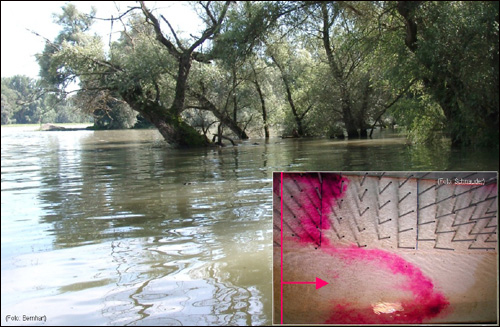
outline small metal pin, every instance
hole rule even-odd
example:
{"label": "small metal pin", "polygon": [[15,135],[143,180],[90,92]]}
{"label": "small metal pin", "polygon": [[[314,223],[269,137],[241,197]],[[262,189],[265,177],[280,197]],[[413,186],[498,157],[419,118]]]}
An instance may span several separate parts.
{"label": "small metal pin", "polygon": [[363,193],[359,198],[362,203],[363,201],[364,195],[366,194],[367,190],[366,188]]}
{"label": "small metal pin", "polygon": [[322,184],[322,180],[321,173],[318,172],[318,176],[320,183],[321,184]]}
{"label": "small metal pin", "polygon": [[435,234],[439,234],[452,233],[456,233],[456,231],[454,230],[450,230],[452,231],[435,231]]}
{"label": "small metal pin", "polygon": [[409,211],[401,215],[399,215],[399,219],[400,218],[414,212],[416,210],[413,210]]}
{"label": "small metal pin", "polygon": [[381,206],[379,206],[379,211],[381,209],[389,203],[392,201],[390,200],[389,200],[386,202]]}
{"label": "small metal pin", "polygon": [[321,198],[322,200],[322,196],[320,192],[317,187],[315,189],[317,194],[320,200]]}
{"label": "small metal pin", "polygon": [[293,179],[293,180],[300,192],[302,192],[302,189],[301,189],[299,184],[298,183],[296,179]]}
{"label": "small metal pin", "polygon": [[413,228],[409,228],[402,230],[398,230],[398,233],[403,233],[404,232],[413,230]]}
{"label": "small metal pin", "polygon": [[435,249],[444,250],[449,250],[454,251],[454,249],[450,248],[445,248],[434,246]]}
{"label": "small metal pin", "polygon": [[418,225],[423,225],[437,222],[434,220],[430,221],[421,223],[418,223]]}
{"label": "small metal pin", "polygon": [[483,232],[473,233],[469,232],[469,235],[487,235],[496,234],[496,231],[491,231],[493,232]]}
{"label": "small metal pin", "polygon": [[422,210],[437,204],[439,202],[435,202],[424,206],[419,209]]}
{"label": "small metal pin", "polygon": [[471,214],[469,218],[469,221],[472,221],[473,220],[472,216],[473,217],[477,209],[477,206],[475,206],[474,209]]}
{"label": "small metal pin", "polygon": [[343,179],[341,183],[340,194],[342,194],[343,193],[343,189],[344,181]]}
{"label": "small metal pin", "polygon": [[425,179],[423,178],[429,174],[431,173],[429,172],[424,173],[423,175],[421,175],[419,179]]}
{"label": "small metal pin", "polygon": [[472,207],[476,207],[476,204],[471,204],[473,205],[470,205],[466,207],[455,209],[452,211],[456,212],[471,208]]}
{"label": "small metal pin", "polygon": [[391,183],[392,185],[392,181],[391,181],[378,193],[381,194],[387,189],[387,188]]}
{"label": "small metal pin", "polygon": [[348,226],[351,232],[351,235],[355,238],[353,239],[357,242],[359,241],[356,234],[353,229],[351,225],[352,224],[348,224]]}
{"label": "small metal pin", "polygon": [[410,192],[408,192],[404,197],[400,199],[398,203],[400,203],[412,193]]}
{"label": "small metal pin", "polygon": [[455,239],[455,235],[452,240],[450,241],[452,242],[456,242],[467,241],[471,241],[473,242],[477,240],[473,239]]}
{"label": "small metal pin", "polygon": [[440,184],[440,185],[435,187],[436,191],[437,190],[447,184]]}
{"label": "small metal pin", "polygon": [[452,212],[450,213],[444,214],[439,216],[435,216],[435,219],[437,219],[448,216],[455,214],[456,213]]}
{"label": "small metal pin", "polygon": [[363,212],[360,212],[359,215],[362,216],[369,208],[370,207],[366,207]]}
{"label": "small metal pin", "polygon": [[481,250],[496,250],[496,248],[492,248],[478,247],[472,247],[472,244],[470,244],[468,248],[468,249]]}
{"label": "small metal pin", "polygon": [[[382,237],[380,236],[380,232],[378,226],[379,225],[375,225],[375,227],[377,234],[378,240],[381,240],[390,238],[390,236]],[[376,219],[378,219],[377,217]]]}
{"label": "small metal pin", "polygon": [[302,208],[302,206],[298,201],[293,195],[290,195],[290,198],[294,200],[293,201],[297,204],[299,208]]}
{"label": "small metal pin", "polygon": [[499,239],[490,240],[490,238],[495,234],[491,234],[493,235],[488,236],[484,242],[492,242],[496,243],[498,240]]}
{"label": "small metal pin", "polygon": [[456,203],[457,205],[457,200],[455,197],[455,199],[452,210],[452,211],[450,212],[455,213]]}
{"label": "small metal pin", "polygon": [[403,183],[399,184],[399,188],[401,188],[413,175],[413,174],[408,177],[406,179]]}
{"label": "small metal pin", "polygon": [[417,239],[417,241],[436,241],[436,239]]}
{"label": "small metal pin", "polygon": [[478,220],[487,219],[495,218],[497,216],[495,215],[491,216],[489,216],[481,217],[477,218],[469,219],[469,221],[474,221]]}
{"label": "small metal pin", "polygon": [[383,224],[387,222],[392,221],[392,219],[390,219],[380,222],[379,220],[379,225]]}
{"label": "small metal pin", "polygon": [[360,228],[357,220],[353,217],[353,219],[358,230],[358,232],[362,232],[363,231],[367,229],[365,228]]}
{"label": "small metal pin", "polygon": [[429,187],[423,191],[418,194],[419,196],[428,191],[431,189],[436,187],[436,185],[433,185]]}
{"label": "small metal pin", "polygon": [[[284,222],[286,226],[290,231],[292,236],[297,236],[299,239],[300,237],[296,231],[285,221]],[[303,230],[303,228],[300,224],[299,222],[299,228],[300,226]]]}
{"label": "small metal pin", "polygon": [[497,220],[495,220],[491,219],[486,225],[484,228],[495,228],[498,226],[496,225],[489,226],[489,224],[495,222],[496,224]]}
{"label": "small metal pin", "polygon": [[452,227],[455,227],[464,225],[476,223],[472,221],[473,222],[468,222],[457,224],[452,224],[451,228]]}
{"label": "small metal pin", "polygon": [[363,186],[365,180],[367,175],[368,175],[368,173],[364,173],[366,174],[364,175],[362,180],[360,184],[360,186]]}
{"label": "small metal pin", "polygon": [[385,174],[385,172],[384,172],[379,176],[379,180],[381,180],[381,179]]}

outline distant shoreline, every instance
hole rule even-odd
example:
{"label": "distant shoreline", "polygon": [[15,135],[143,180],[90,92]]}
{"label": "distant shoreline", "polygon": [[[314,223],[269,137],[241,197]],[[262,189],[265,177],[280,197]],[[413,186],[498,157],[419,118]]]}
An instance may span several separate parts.
{"label": "distant shoreline", "polygon": [[[35,131],[65,131],[88,130],[92,130],[87,128],[94,125],[91,123],[63,123],[59,124],[50,123],[46,124],[9,124],[1,125],[1,129],[7,128],[5,129],[16,128],[22,128],[26,130]],[[43,129],[43,127],[48,125],[56,128],[52,129],[48,129],[50,128]]]}

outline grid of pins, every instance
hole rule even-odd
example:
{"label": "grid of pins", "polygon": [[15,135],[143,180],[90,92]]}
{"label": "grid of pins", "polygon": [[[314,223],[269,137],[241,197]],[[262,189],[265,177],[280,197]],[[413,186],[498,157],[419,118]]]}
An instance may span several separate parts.
{"label": "grid of pins", "polygon": [[[342,197],[329,201],[323,201],[329,189],[324,181],[328,173],[308,174],[307,180],[290,178],[286,179],[283,186],[283,237],[293,237],[320,247],[325,238],[334,243],[356,244],[360,247],[369,247],[416,250],[423,249],[432,249],[446,251],[497,251],[498,194],[496,173],[452,173],[448,172],[432,173],[411,172],[403,173],[366,172],[343,174],[350,182]],[[273,213],[274,246],[280,246],[281,223],[280,218],[281,193],[280,174],[275,172],[273,192],[274,202]]]}

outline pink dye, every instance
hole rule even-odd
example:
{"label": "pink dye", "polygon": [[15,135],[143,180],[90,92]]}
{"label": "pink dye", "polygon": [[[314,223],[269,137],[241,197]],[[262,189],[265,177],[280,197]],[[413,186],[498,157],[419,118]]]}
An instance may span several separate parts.
{"label": "pink dye", "polygon": [[[411,292],[414,300],[401,303],[404,310],[388,314],[376,314],[371,307],[363,309],[353,307],[350,303],[334,304],[332,315],[325,323],[338,324],[386,324],[421,323],[439,315],[450,304],[443,294],[435,290],[432,281],[422,273],[420,269],[397,255],[389,252],[377,249],[366,249],[355,246],[345,247],[337,247],[330,243],[328,239],[323,237],[321,231],[331,227],[328,217],[337,200],[343,197],[350,180],[337,174],[322,174],[323,184],[319,182],[318,175],[310,173],[302,174],[284,173],[284,179],[288,184],[295,183],[298,187],[290,187],[284,192],[296,197],[297,202],[301,204],[301,209],[305,214],[300,217],[296,217],[299,228],[294,229],[298,235],[299,239],[293,239],[307,245],[313,244],[316,248],[321,243],[320,249],[332,256],[338,257],[347,263],[368,262],[375,265],[378,269],[385,270],[395,275],[400,274],[406,278],[407,283],[397,287]],[[321,193],[321,199],[317,194],[316,187]]]}
{"label": "pink dye", "polygon": [[[322,174],[322,183],[320,183],[317,173],[305,173],[301,174],[293,173],[283,173],[283,181],[288,186],[284,196],[285,201],[289,206],[294,204],[293,197],[301,204],[300,211],[305,214],[293,219],[287,219],[300,239],[300,242],[309,243],[322,246],[329,243],[327,239],[322,236],[321,230],[328,230],[331,226],[328,217],[331,211],[333,200],[342,198],[347,188],[348,183],[348,179],[338,174]],[[321,198],[317,195],[321,192]]]}
{"label": "pink dye", "polygon": [[404,276],[407,282],[403,285],[398,287],[411,292],[413,296],[412,301],[404,301],[401,303],[404,310],[388,314],[376,314],[371,307],[363,309],[353,308],[349,305],[343,305],[339,304],[335,305],[331,318],[326,321],[326,323],[358,324],[367,323],[421,323],[440,314],[443,310],[449,306],[449,303],[443,294],[435,290],[432,281],[422,273],[420,269],[397,255],[386,251],[375,249],[366,249],[353,246],[345,248],[329,245],[321,248],[321,250],[333,256],[339,257],[348,263],[361,262],[369,262],[375,265],[378,269],[385,270],[395,275],[400,274]]}

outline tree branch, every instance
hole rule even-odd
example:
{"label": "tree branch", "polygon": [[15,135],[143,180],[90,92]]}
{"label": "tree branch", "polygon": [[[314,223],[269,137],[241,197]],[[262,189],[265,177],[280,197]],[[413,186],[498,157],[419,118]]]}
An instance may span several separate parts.
{"label": "tree branch", "polygon": [[228,9],[231,2],[232,1],[226,1],[223,8],[218,20],[215,21],[215,24],[206,29],[202,34],[202,35],[198,40],[194,42],[188,50],[188,51],[192,53],[196,48],[204,42],[210,37],[216,34],[217,34],[224,19]]}
{"label": "tree branch", "polygon": [[140,1],[141,8],[146,18],[150,20],[154,28],[157,40],[166,47],[170,54],[177,58],[179,58],[181,54],[169,40],[164,36],[160,27],[160,24],[156,17],[152,14],[146,6],[145,7],[144,1]]}
{"label": "tree branch", "polygon": [[313,104],[310,104],[308,108],[303,112],[305,113],[302,113],[301,117],[301,121],[309,111],[313,108]]}
{"label": "tree branch", "polygon": [[217,21],[214,17],[210,10],[209,6],[210,6],[211,1],[208,1],[206,5],[204,5],[202,1],[199,1],[199,3],[205,10],[205,11],[210,19],[213,25],[214,25],[218,22]]}
{"label": "tree branch", "polygon": [[416,81],[417,79],[415,78],[413,79],[412,79],[407,87],[399,93],[393,101],[388,104],[384,106],[384,108],[377,117],[371,127],[370,138],[371,138],[374,128],[376,124],[380,119],[384,113],[398,101],[409,89]]}
{"label": "tree branch", "polygon": [[109,21],[120,20],[127,14],[133,10],[137,9],[141,9],[141,7],[130,7],[127,11],[121,14],[117,17],[115,19],[114,17],[108,18],[101,18],[94,16],[86,14],[87,17],[92,19],[105,21]]}
{"label": "tree branch", "polygon": [[174,37],[179,48],[184,51],[185,50],[182,44],[178,38],[174,30],[168,20],[167,21],[163,15],[160,15],[162,19],[166,22]]}

